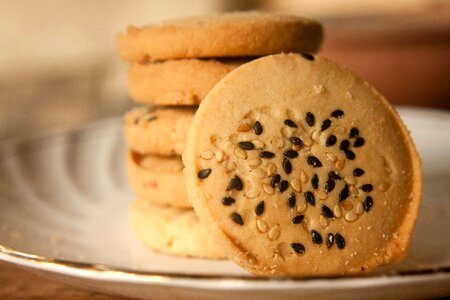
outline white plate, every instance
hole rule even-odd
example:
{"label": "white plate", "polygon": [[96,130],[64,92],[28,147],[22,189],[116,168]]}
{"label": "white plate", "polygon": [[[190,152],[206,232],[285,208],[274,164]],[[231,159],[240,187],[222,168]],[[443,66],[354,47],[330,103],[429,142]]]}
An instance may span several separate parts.
{"label": "white plate", "polygon": [[231,262],[180,258],[150,252],[143,248],[130,232],[127,221],[127,206],[133,196],[127,187],[124,175],[124,147],[120,119],[107,120],[82,129],[33,139],[2,141],[0,148],[0,259],[28,267],[71,284],[87,287],[95,290],[133,297],[158,299],[179,298],[231,298],[248,299],[257,297],[291,299],[318,297],[338,299],[343,298],[429,298],[450,295],[450,113],[429,110],[401,109],[401,114],[412,134],[423,160],[424,174],[424,200],[409,255],[401,264],[370,276],[347,278],[300,279],[296,278],[266,279],[249,276]]}

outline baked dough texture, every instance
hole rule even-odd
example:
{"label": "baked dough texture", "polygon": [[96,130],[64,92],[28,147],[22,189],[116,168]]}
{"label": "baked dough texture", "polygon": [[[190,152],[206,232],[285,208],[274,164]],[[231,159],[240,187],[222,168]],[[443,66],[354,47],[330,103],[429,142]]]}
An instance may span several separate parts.
{"label": "baked dough texture", "polygon": [[313,53],[317,51],[321,45],[323,33],[321,25],[317,22],[297,16],[279,13],[247,12],[237,12],[203,17],[194,17],[141,27],[129,26],[127,32],[119,34],[117,38],[118,50],[123,60],[131,62],[143,62],[184,58],[229,57],[260,56],[284,52],[308,52]]}
{"label": "baked dough texture", "polygon": [[202,224],[199,221],[193,209],[180,209],[168,207],[162,207],[137,199],[132,202],[130,206],[129,215],[131,225],[138,239],[145,245],[152,250],[179,256],[195,257],[215,259],[221,259],[226,258],[222,252],[208,235]]}
{"label": "baked dough texture", "polygon": [[[398,261],[406,254],[419,208],[422,192],[421,162],[408,132],[395,110],[374,88],[345,68],[326,59],[308,54],[278,54],[257,59],[230,72],[211,90],[198,109],[189,132],[186,150],[183,155],[189,197],[203,224],[227,256],[249,272],[261,275],[317,276],[354,274]],[[205,153],[219,154],[222,159],[205,159]]]}
{"label": "baked dough texture", "polygon": [[138,198],[160,206],[168,206],[180,208],[192,208],[188,198],[183,176],[183,165],[181,157],[169,157],[150,155],[142,155],[136,152],[128,151],[127,156],[127,175],[130,188],[135,193]]}

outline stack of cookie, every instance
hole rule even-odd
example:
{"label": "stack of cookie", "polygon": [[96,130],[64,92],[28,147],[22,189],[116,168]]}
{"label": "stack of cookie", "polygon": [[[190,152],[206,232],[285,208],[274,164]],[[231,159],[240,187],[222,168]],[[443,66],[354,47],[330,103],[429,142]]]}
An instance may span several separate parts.
{"label": "stack of cookie", "polygon": [[[128,146],[127,167],[130,186],[137,198],[131,205],[130,213],[132,226],[139,239],[151,249],[177,255],[211,258],[225,258],[224,254],[209,237],[196,215],[189,201],[183,178],[183,165],[181,157],[184,150],[188,131],[198,106],[202,100],[220,79],[237,67],[257,57],[282,52],[295,52],[308,53],[317,51],[322,41],[322,28],[318,23],[296,16],[251,12],[247,13],[235,13],[202,18],[193,18],[139,28],[130,26],[126,33],[118,35],[118,48],[122,59],[131,64],[128,74],[129,93],[134,101],[148,105],[131,111],[125,116],[124,129],[125,139]],[[228,159],[222,151],[206,151],[201,154],[204,160],[224,161]]]}

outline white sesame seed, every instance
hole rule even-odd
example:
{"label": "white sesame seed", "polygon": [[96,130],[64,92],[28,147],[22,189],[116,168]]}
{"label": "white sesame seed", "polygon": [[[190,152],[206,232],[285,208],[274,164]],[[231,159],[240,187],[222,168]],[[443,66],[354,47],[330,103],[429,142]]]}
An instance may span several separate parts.
{"label": "white sesame seed", "polygon": [[356,178],[352,176],[345,176],[344,179],[344,181],[348,183],[348,184],[352,184],[352,185],[357,183]]}
{"label": "white sesame seed", "polygon": [[320,215],[319,219],[319,223],[320,223],[322,227],[327,227],[329,224],[329,220],[325,217],[322,215]]}
{"label": "white sesame seed", "polygon": [[223,160],[225,156],[225,154],[223,150],[220,149],[216,151],[215,156],[216,160],[219,162],[223,161]]}
{"label": "white sesame seed", "polygon": [[249,124],[246,123],[242,124],[238,127],[237,131],[240,132],[246,132],[250,130],[251,129],[251,125]]}
{"label": "white sesame seed", "polygon": [[301,213],[305,211],[307,207],[306,202],[304,201],[299,202],[301,203],[297,203],[296,207],[296,211],[299,213]]}
{"label": "white sesame seed", "polygon": [[277,168],[275,164],[271,163],[269,163],[267,167],[267,175],[270,176],[271,176],[276,172]]}
{"label": "white sesame seed", "polygon": [[312,140],[317,142],[317,140],[318,140],[320,136],[320,132],[317,130],[316,130],[311,134],[311,138]]}
{"label": "white sesame seed", "polygon": [[325,90],[324,86],[320,85],[314,85],[313,88],[316,94],[321,94],[325,92]]}
{"label": "white sesame seed", "polygon": [[280,149],[281,148],[284,146],[284,142],[283,140],[279,138],[275,138],[273,141],[274,146],[275,146]]}
{"label": "white sesame seed", "polygon": [[358,215],[361,215],[363,212],[363,206],[361,202],[358,202],[356,206],[356,209],[355,210]]}
{"label": "white sesame seed", "polygon": [[353,207],[354,207],[352,203],[347,200],[348,201],[345,201],[341,202],[342,207],[346,210],[348,211],[349,210],[353,209]]}
{"label": "white sesame seed", "polygon": [[302,188],[300,180],[297,178],[295,178],[291,180],[290,184],[294,191],[297,192],[301,192],[302,190]]}
{"label": "white sesame seed", "polygon": [[357,218],[357,214],[352,211],[350,212],[345,215],[345,220],[351,222],[356,220]]}
{"label": "white sesame seed", "polygon": [[308,178],[307,174],[303,171],[301,171],[300,176],[301,181],[304,185],[308,180]]}
{"label": "white sesame seed", "polygon": [[333,213],[336,218],[338,218],[342,216],[342,214],[340,206],[337,204],[336,204],[333,210]]}
{"label": "white sesame seed", "polygon": [[263,189],[266,194],[270,195],[274,194],[275,190],[269,185],[264,183],[263,185]]}
{"label": "white sesame seed", "polygon": [[260,165],[261,163],[261,159],[259,158],[253,158],[255,159],[248,160],[248,165],[252,168],[254,168]]}
{"label": "white sesame seed", "polygon": [[261,149],[266,145],[263,142],[258,139],[253,140],[252,142],[257,149]]}
{"label": "white sesame seed", "polygon": [[243,159],[247,159],[247,155],[245,151],[241,148],[240,147],[236,147],[234,151],[235,155],[240,158]]}
{"label": "white sesame seed", "polygon": [[225,166],[225,171],[227,172],[231,172],[235,170],[236,170],[237,166],[237,164],[235,162],[231,161],[227,161],[226,165]]}
{"label": "white sesame seed", "polygon": [[320,199],[320,200],[324,200],[328,198],[328,194],[325,191],[319,190],[314,193],[316,197]]}
{"label": "white sesame seed", "polygon": [[214,154],[211,150],[207,150],[203,152],[202,152],[200,156],[202,159],[209,160],[212,158],[213,158]]}
{"label": "white sesame seed", "polygon": [[259,168],[257,169],[255,169],[250,172],[253,176],[260,178],[262,178],[266,177],[266,172],[263,170]]}
{"label": "white sesame seed", "polygon": [[278,224],[276,225],[269,230],[268,235],[269,240],[275,240],[279,237],[280,233],[280,227]]}
{"label": "white sesame seed", "polygon": [[339,125],[337,126],[336,127],[334,131],[336,134],[344,134],[346,129],[345,128],[344,126]]}
{"label": "white sesame seed", "polygon": [[350,186],[349,188],[350,192],[352,195],[352,196],[356,198],[359,194],[359,193],[358,189],[354,186]]}
{"label": "white sesame seed", "polygon": [[338,170],[342,170],[343,169],[345,164],[345,160],[337,160],[335,164],[335,166]]}
{"label": "white sesame seed", "polygon": [[327,160],[329,160],[331,162],[336,162],[337,158],[337,155],[333,153],[327,152],[326,154]]}
{"label": "white sesame seed", "polygon": [[261,219],[257,219],[256,222],[256,226],[258,231],[262,233],[264,233],[268,231],[269,227],[267,223],[263,220]]}
{"label": "white sesame seed", "polygon": [[252,199],[258,196],[259,195],[259,191],[255,188],[254,188],[250,189],[250,190],[246,192],[245,196],[248,198]]}

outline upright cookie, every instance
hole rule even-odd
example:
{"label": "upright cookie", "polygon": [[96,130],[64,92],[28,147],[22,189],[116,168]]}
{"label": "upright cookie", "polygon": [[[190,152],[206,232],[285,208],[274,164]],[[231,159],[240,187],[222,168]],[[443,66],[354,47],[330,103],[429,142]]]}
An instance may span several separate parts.
{"label": "upright cookie", "polygon": [[314,52],[319,49],[322,39],[322,28],[319,23],[298,16],[276,13],[248,12],[238,12],[205,17],[196,17],[177,20],[148,26],[141,28],[130,26],[126,33],[119,34],[117,39],[119,53],[124,61],[141,62],[185,58],[228,57],[258,56],[283,52]]}
{"label": "upright cookie", "polygon": [[132,202],[130,208],[130,220],[133,230],[140,241],[144,243],[150,249],[174,255],[218,259],[226,258],[222,252],[208,235],[195,213],[193,209],[181,209],[166,207],[160,207],[139,199]]}
{"label": "upright cookie", "polygon": [[150,155],[142,155],[136,152],[128,151],[127,156],[127,173],[129,185],[138,198],[162,206],[168,206],[182,208],[193,208],[188,199],[186,188],[184,184],[183,173],[183,164],[180,157],[169,157]]}
{"label": "upright cookie", "polygon": [[133,100],[143,103],[152,103],[162,105],[198,105],[208,92],[222,77],[235,68],[249,60],[218,60],[182,59],[180,60],[171,60],[163,62],[142,64],[136,63],[132,65],[128,73],[128,82],[129,92]]}
{"label": "upright cookie", "polygon": [[[279,274],[309,276],[347,274],[370,270],[377,266],[396,262],[405,255],[419,208],[422,188],[420,160],[407,130],[390,104],[369,85],[346,69],[328,60],[308,54],[280,54],[255,60],[236,69],[228,74],[210,91],[197,112],[189,133],[187,147],[183,157],[189,197],[202,222],[227,256],[252,273],[266,275]],[[229,159],[220,162],[202,159],[202,153],[222,151]]]}
{"label": "upright cookie", "polygon": [[143,107],[134,109],[126,114],[124,120],[124,134],[127,145],[133,150],[142,154],[150,154],[170,156],[175,155],[181,155],[184,150],[188,131],[197,107]]}

